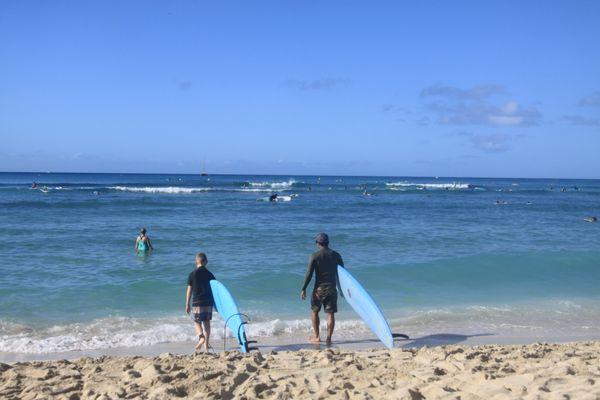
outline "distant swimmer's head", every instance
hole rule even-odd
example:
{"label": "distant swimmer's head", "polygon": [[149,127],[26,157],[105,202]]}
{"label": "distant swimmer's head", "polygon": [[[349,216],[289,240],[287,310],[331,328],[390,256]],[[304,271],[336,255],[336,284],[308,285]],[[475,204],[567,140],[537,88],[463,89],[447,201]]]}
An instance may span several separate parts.
{"label": "distant swimmer's head", "polygon": [[196,264],[199,268],[199,266],[203,266],[203,267],[207,265],[208,261],[206,254],[202,252],[200,252],[196,254]]}
{"label": "distant swimmer's head", "polygon": [[323,247],[327,247],[329,244],[329,239],[327,234],[325,233],[319,233],[315,238],[316,244]]}
{"label": "distant swimmer's head", "polygon": [[140,230],[140,234],[142,235],[146,235],[146,230],[145,228],[141,228]]}

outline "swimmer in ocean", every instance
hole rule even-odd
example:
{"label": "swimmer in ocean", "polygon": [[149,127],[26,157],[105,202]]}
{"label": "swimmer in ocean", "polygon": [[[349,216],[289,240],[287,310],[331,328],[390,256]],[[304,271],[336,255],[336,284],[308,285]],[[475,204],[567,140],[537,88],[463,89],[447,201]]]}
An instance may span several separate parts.
{"label": "swimmer in ocean", "polygon": [[140,253],[144,253],[149,250],[153,250],[153,247],[148,236],[147,236],[145,228],[141,228],[139,236],[136,239],[135,247],[138,254]]}
{"label": "swimmer in ocean", "polygon": [[273,202],[277,201],[278,195],[279,194],[275,193],[270,196],[269,197],[269,201],[272,202]]}
{"label": "swimmer in ocean", "polygon": [[588,222],[593,223],[597,222],[597,217],[593,216],[592,217],[588,217],[584,218],[584,221]]}

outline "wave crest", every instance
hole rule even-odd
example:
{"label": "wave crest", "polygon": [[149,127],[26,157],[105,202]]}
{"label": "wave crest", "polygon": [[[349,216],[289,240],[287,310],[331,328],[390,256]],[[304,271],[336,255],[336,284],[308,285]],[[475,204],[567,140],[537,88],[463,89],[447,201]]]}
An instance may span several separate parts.
{"label": "wave crest", "polygon": [[248,184],[252,187],[265,187],[273,189],[288,189],[292,187],[297,183],[294,179],[289,179],[288,181],[276,182],[249,182]]}
{"label": "wave crest", "polygon": [[399,188],[415,188],[419,190],[425,190],[429,189],[434,190],[459,190],[472,189],[475,187],[467,183],[454,182],[450,183],[426,183],[404,182],[390,182],[385,185],[392,190],[402,190]]}

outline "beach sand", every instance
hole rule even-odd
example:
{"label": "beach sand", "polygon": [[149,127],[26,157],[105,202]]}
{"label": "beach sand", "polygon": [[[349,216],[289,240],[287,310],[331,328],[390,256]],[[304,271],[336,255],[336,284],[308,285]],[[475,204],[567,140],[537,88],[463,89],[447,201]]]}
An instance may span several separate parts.
{"label": "beach sand", "polygon": [[176,355],[167,353],[154,357],[132,356],[106,356],[73,360],[34,361],[0,365],[0,399],[107,399],[130,398],[167,399],[173,398],[210,399],[443,399],[600,399],[600,341],[588,341],[563,344],[495,345],[464,346],[458,345],[387,350],[325,348],[321,350],[275,351],[261,353],[243,354],[236,351],[227,351],[216,354]]}

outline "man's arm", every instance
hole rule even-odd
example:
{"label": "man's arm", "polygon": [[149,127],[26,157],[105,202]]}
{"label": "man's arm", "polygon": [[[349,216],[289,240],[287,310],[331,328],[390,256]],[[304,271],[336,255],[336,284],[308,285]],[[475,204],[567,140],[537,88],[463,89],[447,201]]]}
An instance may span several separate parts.
{"label": "man's arm", "polygon": [[149,238],[147,236],[146,240],[147,238],[147,243],[148,245],[150,250],[153,250],[153,247],[151,243]]}
{"label": "man's arm", "polygon": [[140,241],[139,235],[136,239],[135,244],[135,248],[136,250],[138,249],[139,239]]}
{"label": "man's arm", "polygon": [[192,292],[192,288],[189,284],[187,287],[186,296],[186,303],[185,308],[186,314],[189,314],[191,310],[190,305],[190,301]]}
{"label": "man's arm", "polygon": [[304,301],[305,297],[305,294],[306,288],[309,284],[312,278],[314,270],[314,261],[313,256],[311,256],[308,263],[307,270],[301,292],[301,297]]}

